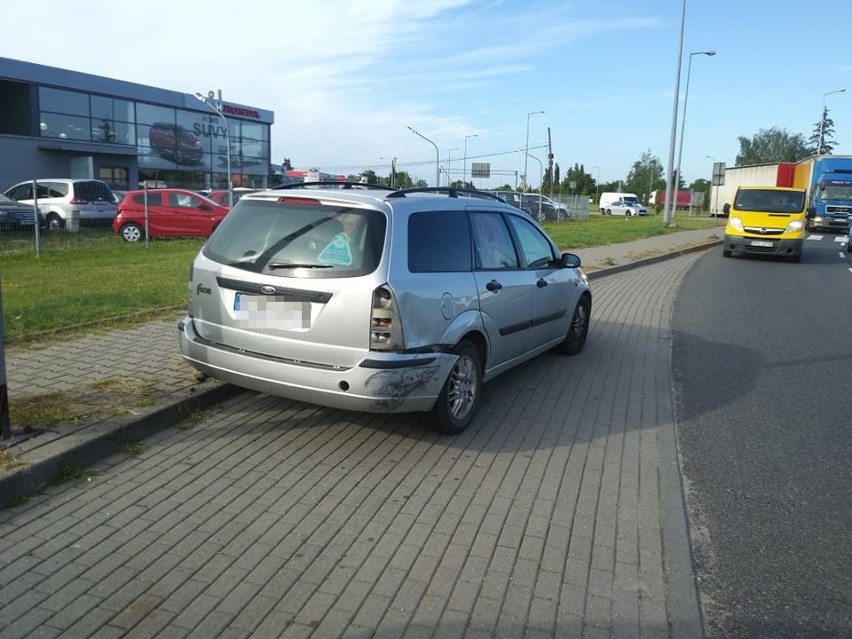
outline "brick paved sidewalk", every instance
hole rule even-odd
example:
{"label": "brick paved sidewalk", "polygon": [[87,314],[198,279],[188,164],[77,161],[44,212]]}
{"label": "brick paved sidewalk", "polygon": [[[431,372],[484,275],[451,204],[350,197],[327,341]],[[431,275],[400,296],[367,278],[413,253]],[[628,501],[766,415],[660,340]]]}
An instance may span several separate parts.
{"label": "brick paved sidewalk", "polygon": [[241,393],[192,429],[163,429],[138,457],[114,456],[101,462],[91,483],[58,485],[31,502],[0,512],[0,637],[30,635],[175,637],[188,635],[275,637],[702,637],[702,630],[678,463],[670,375],[670,309],[680,281],[700,254],[695,252],[626,272],[603,273],[595,279],[594,323],[587,349],[575,359],[546,354],[487,385],[482,412],[464,434],[447,439],[419,428],[417,420],[329,411],[254,393]]}

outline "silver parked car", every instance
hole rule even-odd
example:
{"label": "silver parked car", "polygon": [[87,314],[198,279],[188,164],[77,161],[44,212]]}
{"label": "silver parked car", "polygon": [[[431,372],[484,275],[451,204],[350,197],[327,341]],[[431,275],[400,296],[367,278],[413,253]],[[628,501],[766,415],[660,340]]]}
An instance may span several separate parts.
{"label": "silver parked car", "polygon": [[630,197],[621,197],[608,204],[605,208],[605,215],[643,216],[648,215],[648,209],[640,203],[638,199]]}
{"label": "silver parked car", "polygon": [[200,371],[238,386],[326,406],[373,412],[429,412],[432,428],[443,433],[458,433],[470,423],[479,402],[483,382],[552,348],[572,356],[582,350],[589,326],[592,296],[578,256],[561,252],[535,221],[518,209],[480,192],[443,188],[394,191],[350,183],[341,188],[314,188],[305,183],[244,195],[199,252],[191,269],[189,315],[180,322],[180,349],[185,359]]}
{"label": "silver parked car", "polygon": [[115,197],[111,189],[105,182],[94,179],[59,179],[37,179],[35,195],[32,181],[21,182],[9,188],[4,195],[18,203],[32,205],[37,195],[39,209],[49,230],[69,228],[73,225],[111,225],[117,211]]}

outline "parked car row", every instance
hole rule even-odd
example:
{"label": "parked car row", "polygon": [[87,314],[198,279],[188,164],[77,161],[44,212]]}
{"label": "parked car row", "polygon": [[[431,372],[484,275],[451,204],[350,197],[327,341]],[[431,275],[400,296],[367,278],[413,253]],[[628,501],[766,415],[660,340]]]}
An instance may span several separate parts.
{"label": "parked car row", "polygon": [[550,221],[563,221],[571,218],[571,212],[570,208],[543,195],[532,193],[524,193],[513,191],[485,191],[488,193],[499,197],[507,203],[520,209],[539,222]]}
{"label": "parked car row", "polygon": [[[31,179],[8,188],[0,201],[0,229],[25,228],[34,224],[33,203],[38,201],[40,227],[50,231],[65,229],[74,231],[81,226],[109,226],[127,242],[136,242],[147,237],[208,237],[229,211],[229,193],[227,189],[199,192],[188,189],[164,188],[125,191],[113,190],[103,181],[92,179],[40,179],[35,181],[35,190]],[[231,192],[235,204],[242,195],[260,190],[238,187]],[[148,220],[144,219],[147,204]]]}

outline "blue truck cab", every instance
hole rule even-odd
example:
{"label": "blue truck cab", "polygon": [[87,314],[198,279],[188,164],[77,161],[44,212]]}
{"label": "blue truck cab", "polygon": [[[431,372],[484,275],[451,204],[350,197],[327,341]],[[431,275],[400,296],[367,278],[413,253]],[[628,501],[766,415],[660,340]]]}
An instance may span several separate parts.
{"label": "blue truck cab", "polygon": [[818,156],[805,162],[811,164],[810,186],[809,190],[807,224],[807,230],[827,230],[848,233],[852,217],[852,156]]}

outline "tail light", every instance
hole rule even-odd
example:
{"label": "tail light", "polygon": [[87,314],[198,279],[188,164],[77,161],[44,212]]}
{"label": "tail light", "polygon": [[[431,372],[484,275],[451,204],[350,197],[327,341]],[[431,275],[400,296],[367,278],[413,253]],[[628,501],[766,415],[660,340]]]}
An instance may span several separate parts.
{"label": "tail light", "polygon": [[389,287],[382,286],[374,290],[371,317],[371,325],[370,346],[371,350],[394,351],[405,349],[404,338],[397,305],[393,294]]}
{"label": "tail light", "polygon": [[88,204],[89,200],[75,197],[75,198],[71,199],[69,203],[73,205],[84,205]]}

